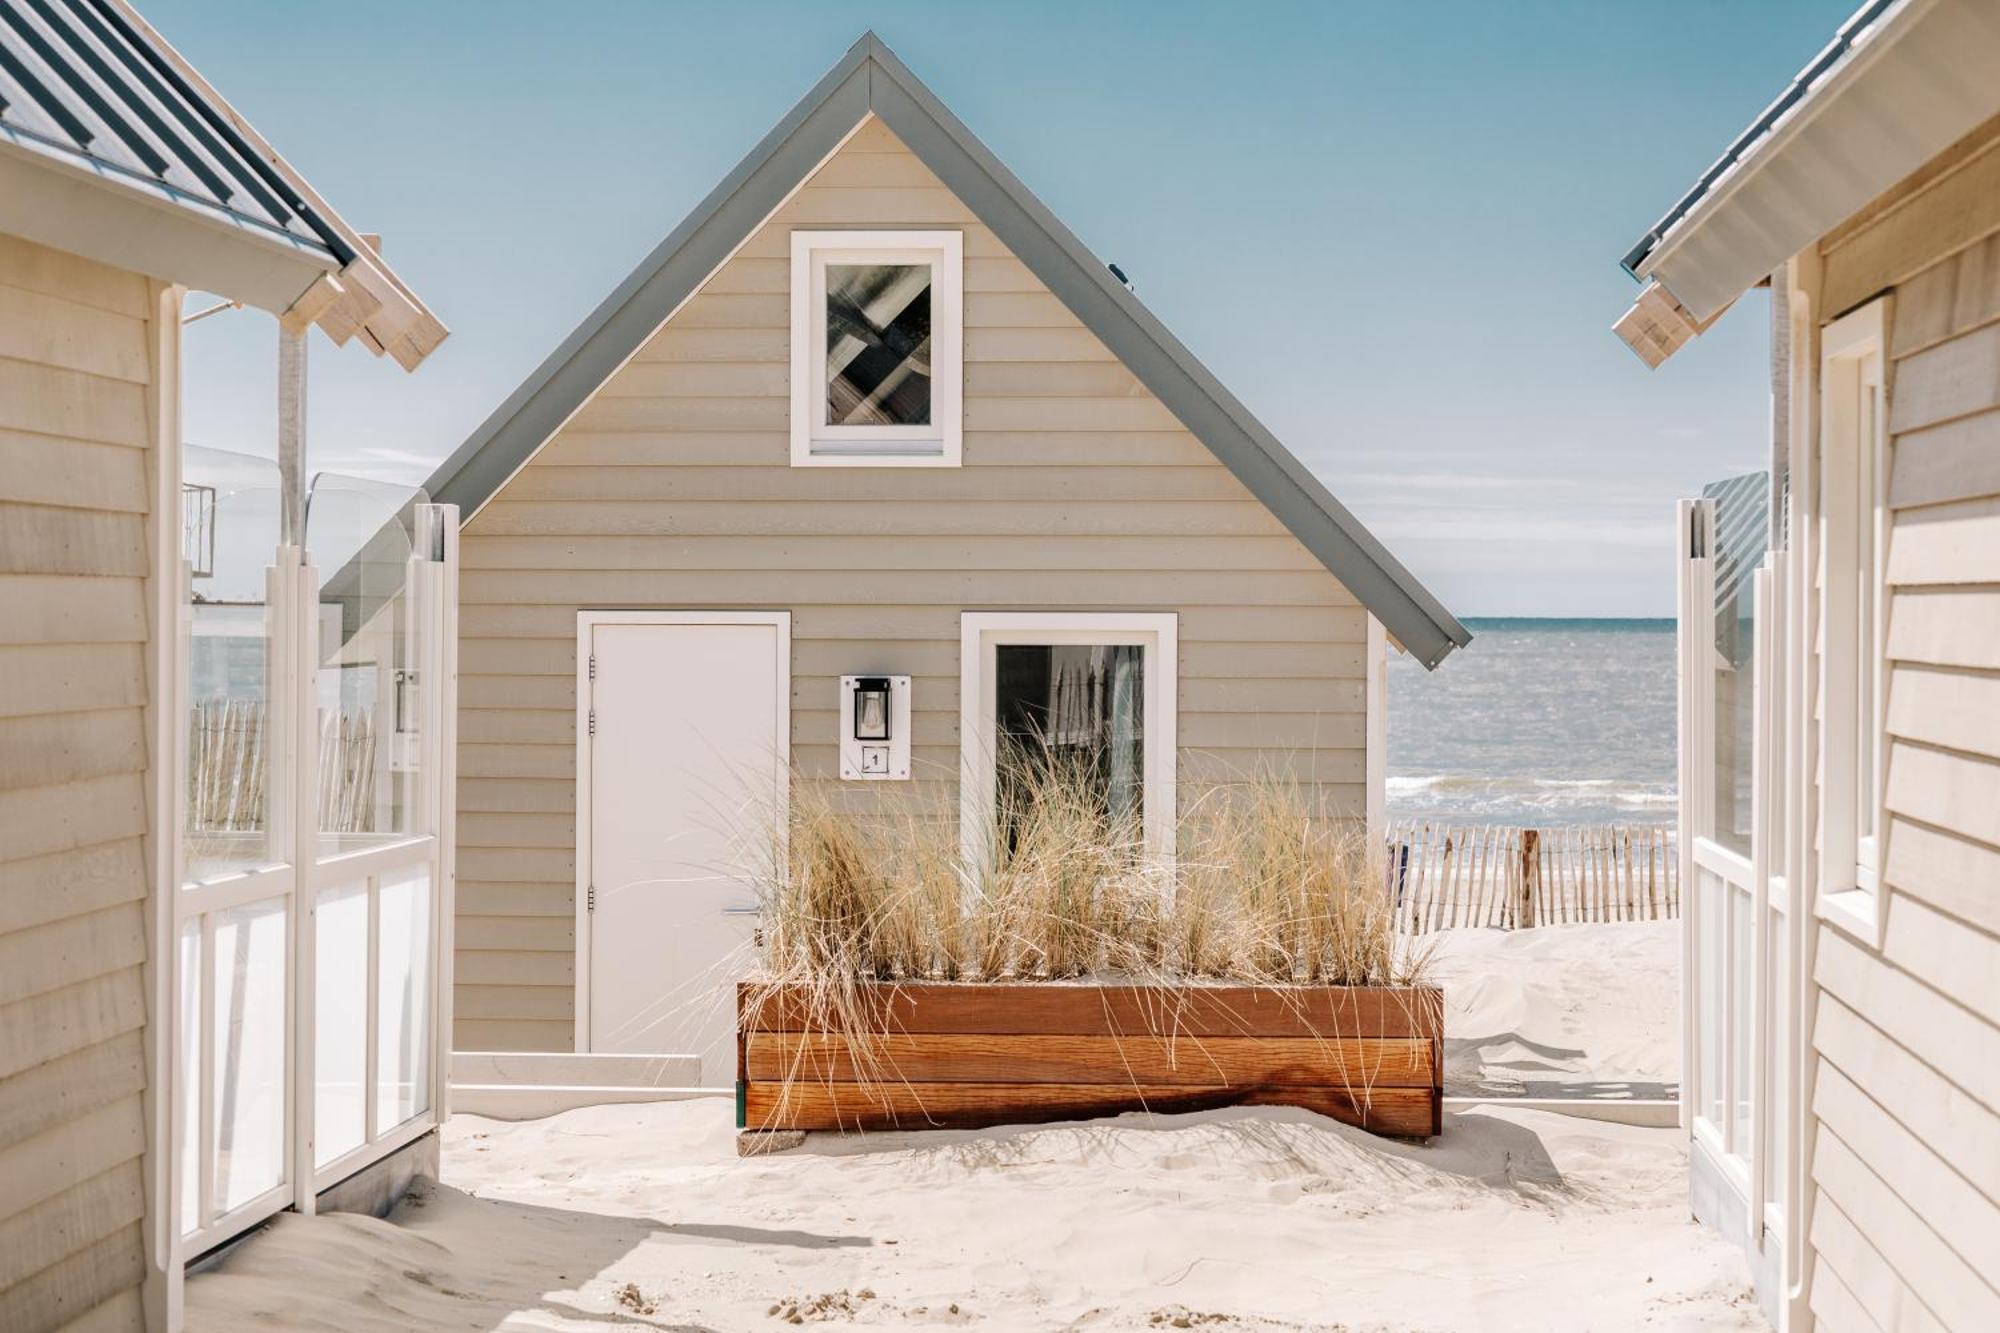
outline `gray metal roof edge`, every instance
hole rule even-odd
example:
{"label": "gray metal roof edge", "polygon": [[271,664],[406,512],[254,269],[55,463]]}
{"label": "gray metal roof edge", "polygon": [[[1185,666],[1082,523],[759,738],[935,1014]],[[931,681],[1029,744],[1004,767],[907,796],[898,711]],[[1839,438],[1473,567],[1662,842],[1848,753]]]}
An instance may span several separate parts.
{"label": "gray metal roof edge", "polygon": [[860,41],[596,308],[432,475],[425,486],[435,501],[459,504],[466,519],[507,481],[713,271],[868,112],[867,51]]}
{"label": "gray metal roof edge", "polygon": [[433,475],[426,487],[436,501],[457,503],[467,517],[500,488],[871,110],[893,130],[1363,604],[1428,669],[1471,639],[1470,633],[942,103],[870,31],[482,426]]}

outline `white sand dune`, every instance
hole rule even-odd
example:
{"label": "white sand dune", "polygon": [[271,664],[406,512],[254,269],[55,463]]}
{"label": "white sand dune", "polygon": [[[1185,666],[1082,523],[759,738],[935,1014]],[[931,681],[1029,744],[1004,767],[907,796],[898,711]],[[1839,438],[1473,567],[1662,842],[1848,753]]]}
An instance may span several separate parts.
{"label": "white sand dune", "polygon": [[1424,938],[1435,943],[1434,972],[1447,997],[1447,1094],[1577,1097],[1674,1096],[1679,1077],[1678,1016],[1679,921],[1550,926],[1515,932],[1480,929],[1451,929]]}
{"label": "white sand dune", "polygon": [[1687,1219],[1683,1157],[1675,1132],[1593,1123],[1515,1107],[1449,1116],[1444,1136],[1429,1147],[1380,1140],[1305,1112],[1266,1108],[985,1131],[814,1137],[792,1154],[737,1158],[727,1100],[593,1108],[515,1125],[459,1116],[446,1129],[445,1186],[405,1203],[389,1222],[354,1216],[286,1217],[187,1287],[190,1330],[600,1329],[605,1327],[737,1330],[819,1323],[1010,1330],[1175,1328],[1601,1330],[1760,1328],[1740,1256]]}
{"label": "white sand dune", "polygon": [[[1508,1105],[1448,1116],[1444,1135],[1428,1147],[1381,1140],[1302,1111],[1262,1108],[983,1131],[811,1137],[801,1151],[739,1160],[727,1100],[592,1108],[516,1125],[459,1116],[445,1130],[444,1186],[404,1205],[392,1219],[288,1216],[187,1287],[190,1329],[388,1330],[750,1329],[809,1323],[1034,1330],[1240,1326],[1277,1329],[1602,1330],[1761,1328],[1738,1253],[1689,1221],[1679,1132],[1596,1123]],[[1674,1081],[1677,923],[1441,933],[1436,961],[1448,997],[1448,1083],[1455,1090],[1627,1095]]]}

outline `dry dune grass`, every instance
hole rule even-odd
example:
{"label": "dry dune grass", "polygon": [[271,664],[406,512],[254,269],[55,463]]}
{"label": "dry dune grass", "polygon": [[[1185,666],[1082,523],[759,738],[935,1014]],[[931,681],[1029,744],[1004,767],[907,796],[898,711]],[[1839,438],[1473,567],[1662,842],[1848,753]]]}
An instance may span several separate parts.
{"label": "dry dune grass", "polygon": [[835,791],[803,779],[795,782],[779,873],[763,875],[760,987],[806,997],[815,1028],[863,1033],[887,983],[929,981],[1061,982],[1083,979],[1134,981],[1171,988],[1216,983],[1339,986],[1411,985],[1421,982],[1428,958],[1396,935],[1376,850],[1352,823],[1318,816],[1297,786],[1274,778],[1244,784],[1186,813],[1172,865],[1145,854],[1135,822],[1113,818],[1086,765],[1017,760],[1003,779],[990,865],[969,869],[958,856],[956,812],[890,801],[864,816],[842,806]]}

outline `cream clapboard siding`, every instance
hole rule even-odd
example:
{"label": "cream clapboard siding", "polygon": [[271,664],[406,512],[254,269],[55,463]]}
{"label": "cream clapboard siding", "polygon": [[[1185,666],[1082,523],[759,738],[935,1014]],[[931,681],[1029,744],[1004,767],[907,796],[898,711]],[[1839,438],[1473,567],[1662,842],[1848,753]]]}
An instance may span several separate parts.
{"label": "cream clapboard siding", "polygon": [[[573,1039],[575,789],[575,619],[579,607],[777,608],[793,612],[792,758],[811,777],[835,772],[836,677],[861,669],[913,676],[915,785],[955,812],[960,611],[1009,608],[1179,610],[1181,775],[1191,787],[1278,766],[1316,784],[1343,811],[1363,813],[1366,617],[1353,598],[998,240],[879,123],[869,122],[466,528],[462,545],[459,884],[456,1045],[461,1049],[570,1049]],[[788,465],[789,232],[797,226],[954,227],[965,231],[965,442],[963,469],[793,469]]]}
{"label": "cream clapboard siding", "polygon": [[1880,291],[1893,291],[1890,333],[1889,658],[1885,939],[1879,953],[1828,927],[1819,931],[1815,1175],[1820,1190],[1811,1233],[1818,1263],[1813,1305],[1825,1329],[2000,1329],[2000,757],[2000,135],[1990,125],[1982,143],[1959,149],[1951,166],[1840,237],[1825,255],[1825,309],[1834,314]]}
{"label": "cream clapboard siding", "polygon": [[36,1331],[89,1315],[98,1327],[137,1327],[142,1263],[144,861],[145,675],[150,337],[148,282],[140,277],[0,235],[0,676],[0,1329]]}

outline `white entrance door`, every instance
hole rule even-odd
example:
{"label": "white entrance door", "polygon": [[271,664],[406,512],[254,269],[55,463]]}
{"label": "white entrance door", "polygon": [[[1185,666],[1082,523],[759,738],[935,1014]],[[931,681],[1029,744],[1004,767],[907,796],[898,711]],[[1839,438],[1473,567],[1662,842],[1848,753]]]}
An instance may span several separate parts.
{"label": "white entrance door", "polygon": [[784,812],[788,758],[789,616],[782,613],[585,612],[580,615],[579,922],[579,1045],[591,1051],[698,1055],[704,1086],[729,1086],[734,1082],[733,983],[745,972],[756,907],[756,879],[769,862],[772,834]]}

